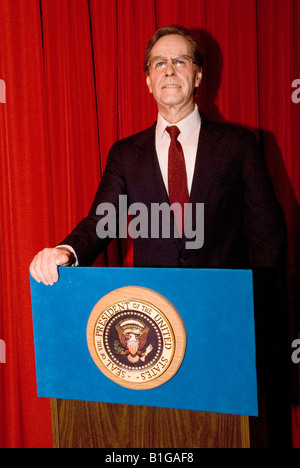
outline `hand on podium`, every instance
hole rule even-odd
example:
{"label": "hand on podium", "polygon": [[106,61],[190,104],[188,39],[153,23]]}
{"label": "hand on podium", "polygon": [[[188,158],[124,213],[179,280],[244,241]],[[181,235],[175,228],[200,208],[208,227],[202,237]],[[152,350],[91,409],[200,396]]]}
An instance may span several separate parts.
{"label": "hand on podium", "polygon": [[58,266],[71,266],[74,262],[74,256],[72,252],[66,247],[56,247],[54,248],[46,248],[39,252],[34,258],[31,263],[30,267],[30,271],[31,275],[37,282],[41,282],[45,284],[51,286],[58,281],[59,277],[58,270]]}

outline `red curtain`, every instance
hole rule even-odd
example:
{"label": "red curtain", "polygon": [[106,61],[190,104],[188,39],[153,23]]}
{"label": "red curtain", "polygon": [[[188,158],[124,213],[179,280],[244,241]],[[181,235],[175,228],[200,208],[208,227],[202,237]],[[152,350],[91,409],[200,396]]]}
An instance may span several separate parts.
{"label": "red curtain", "polygon": [[[36,397],[35,369],[28,266],[36,251],[60,241],[88,211],[102,173],[109,148],[115,140],[147,128],[156,118],[156,108],[146,88],[142,67],[145,45],[157,27],[174,23],[189,27],[203,43],[206,51],[205,75],[198,104],[210,117],[243,125],[255,130],[263,145],[272,178],[287,219],[289,240],[289,297],[292,314],[299,304],[300,252],[299,245],[300,221],[300,141],[298,135],[300,119],[300,105],[292,101],[292,82],[300,77],[300,4],[297,0],[27,0],[0,0],[0,79],[6,84],[6,97],[0,101],[0,277],[1,284],[0,339],[6,343],[6,363],[0,363],[0,447],[52,447],[50,408],[49,400]],[[119,246],[115,241],[99,260],[100,264],[117,265],[120,261]],[[300,410],[296,403],[292,410],[294,446],[300,447]],[[131,245],[123,248],[123,264],[130,265],[132,260]]]}

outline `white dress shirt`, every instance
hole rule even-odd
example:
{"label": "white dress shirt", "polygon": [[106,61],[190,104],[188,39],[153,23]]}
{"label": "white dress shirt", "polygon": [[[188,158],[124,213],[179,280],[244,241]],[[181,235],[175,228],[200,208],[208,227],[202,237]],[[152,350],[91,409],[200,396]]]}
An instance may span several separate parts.
{"label": "white dress shirt", "polygon": [[[176,124],[180,131],[178,139],[182,146],[185,160],[187,176],[188,190],[190,195],[194,172],[199,136],[201,125],[201,120],[197,105],[195,105],[194,111],[185,118]],[[167,192],[168,192],[168,152],[170,144],[170,136],[166,130],[167,127],[172,125],[159,114],[158,115],[155,139],[157,155],[162,175]]]}

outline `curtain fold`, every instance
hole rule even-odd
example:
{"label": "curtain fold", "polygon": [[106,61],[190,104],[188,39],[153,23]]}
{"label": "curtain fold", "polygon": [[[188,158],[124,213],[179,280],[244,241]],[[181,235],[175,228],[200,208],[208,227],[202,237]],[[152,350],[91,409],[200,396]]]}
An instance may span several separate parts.
{"label": "curtain fold", "polygon": [[[272,179],[287,220],[289,245],[288,260],[290,312],[295,340],[297,331],[300,273],[300,141],[298,137],[300,105],[292,102],[292,81],[300,78],[300,4],[298,0],[25,0],[0,0],[0,79],[6,83],[6,103],[0,103],[0,330],[0,338],[6,343],[6,364],[0,364],[0,447],[52,447],[50,401],[36,397],[35,369],[28,268],[34,255],[43,248],[60,242],[88,211],[105,167],[108,151],[114,141],[144,129],[155,121],[157,112],[153,99],[146,88],[143,64],[145,46],[156,28],[169,24],[180,24],[192,30],[203,43],[206,60],[202,88],[197,99],[199,106],[210,117],[248,127],[255,131],[263,148]],[[132,246],[130,242],[123,245],[123,258],[118,242],[112,242],[107,253],[100,256],[97,265],[132,265]],[[294,446],[300,445],[300,410],[296,401],[292,410]]]}
{"label": "curtain fold", "polygon": [[0,63],[1,77],[6,83],[6,104],[0,104],[0,149],[1,153],[0,192],[1,208],[0,212],[1,300],[1,325],[0,334],[6,345],[6,364],[0,364],[0,389],[1,393],[0,410],[0,447],[13,447],[34,446],[41,439],[46,447],[51,445],[51,430],[49,416],[49,401],[36,399],[35,370],[30,304],[28,265],[34,248],[39,248],[42,244],[54,241],[52,220],[49,214],[51,210],[50,164],[48,154],[46,116],[43,71],[42,38],[39,5],[37,1],[30,0],[26,4],[22,1],[12,2],[1,2],[0,9],[1,50]]}

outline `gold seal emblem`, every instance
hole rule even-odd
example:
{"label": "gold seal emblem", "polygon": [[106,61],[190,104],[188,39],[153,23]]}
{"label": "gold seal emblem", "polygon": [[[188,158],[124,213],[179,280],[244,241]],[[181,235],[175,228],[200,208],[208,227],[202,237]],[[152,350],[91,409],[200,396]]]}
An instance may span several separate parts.
{"label": "gold seal emblem", "polygon": [[164,297],[155,291],[142,287],[131,286],[118,289],[103,297],[95,306],[90,316],[87,327],[87,342],[90,353],[95,363],[102,372],[109,378],[120,385],[131,389],[142,390],[154,388],[161,385],[172,378],[178,370],[184,357],[186,345],[186,334],[184,324],[179,314],[173,305]]}

